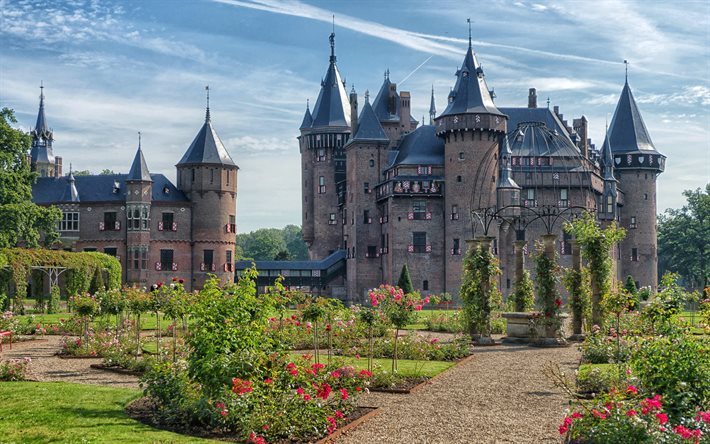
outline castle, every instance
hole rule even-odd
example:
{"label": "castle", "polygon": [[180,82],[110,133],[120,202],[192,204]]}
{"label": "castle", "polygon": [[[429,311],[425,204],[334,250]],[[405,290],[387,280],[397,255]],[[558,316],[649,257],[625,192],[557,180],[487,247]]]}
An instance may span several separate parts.
{"label": "castle", "polygon": [[433,88],[430,103],[429,123],[419,122],[411,115],[411,96],[389,80],[389,71],[373,101],[366,92],[361,112],[355,89],[347,93],[337,66],[334,33],[330,35],[330,60],[313,111],[307,106],[298,137],[301,156],[303,238],[314,261],[345,252],[346,272],[342,280],[330,283],[330,293],[344,297],[351,302],[366,302],[366,291],[383,283],[395,283],[403,265],[407,264],[415,287],[425,293],[459,293],[466,241],[483,234],[492,238],[492,250],[500,260],[502,272],[498,286],[505,295],[511,291],[517,255],[530,256],[535,241],[546,234],[555,235],[561,266],[571,266],[572,240],[563,230],[561,223],[576,214],[572,209],[594,211],[603,225],[615,220],[628,231],[626,237],[613,253],[617,279],[632,275],[638,285],[657,287],[656,223],[656,178],[664,169],[666,158],[655,149],[626,80],[603,145],[598,151],[589,139],[587,119],[583,116],[569,123],[556,107],[538,107],[536,90],[530,88],[527,107],[498,108],[470,42],[444,111],[437,115]]}
{"label": "castle", "polygon": [[208,99],[205,121],[177,165],[177,186],[163,175],[149,172],[143,153],[139,136],[138,148],[128,174],[76,176],[71,172],[62,178],[62,159],[53,153],[53,133],[45,119],[44,94],[42,88],[38,117],[31,134],[32,142],[29,158],[31,169],[40,175],[32,189],[33,201],[40,205],[54,205],[62,211],[62,217],[58,228],[63,248],[69,251],[100,251],[118,258],[123,268],[123,282],[129,285],[148,286],[156,282],[167,282],[173,277],[183,278],[187,289],[201,288],[208,273],[214,274],[223,282],[233,282],[236,221],[237,176],[238,168],[212,126]]}

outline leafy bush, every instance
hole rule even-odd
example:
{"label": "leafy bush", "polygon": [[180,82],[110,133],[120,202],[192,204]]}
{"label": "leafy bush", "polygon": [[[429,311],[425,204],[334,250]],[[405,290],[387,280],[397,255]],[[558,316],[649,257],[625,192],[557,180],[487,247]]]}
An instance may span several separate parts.
{"label": "leafy bush", "polygon": [[656,337],[645,340],[633,354],[631,364],[641,383],[644,387],[653,392],[663,394],[669,414],[674,418],[690,417],[697,407],[705,409],[710,408],[710,344],[709,338],[694,338],[689,335],[673,335],[675,336]]}
{"label": "leafy bush", "polygon": [[[411,332],[405,336],[398,337],[397,350],[398,358],[402,359],[425,360],[452,361],[470,355],[470,341],[465,337],[459,336],[454,340],[450,342],[445,342],[441,341],[437,338],[428,339],[414,332]],[[394,351],[394,337],[391,335],[375,342],[373,348],[374,358],[392,358]],[[347,356],[367,356],[366,344],[353,345],[353,346],[347,349],[343,349],[342,353]]]}
{"label": "leafy bush", "polygon": [[710,435],[710,412],[695,412],[681,421],[675,421],[664,407],[664,400],[658,395],[648,398],[637,397],[638,389],[633,386],[628,386],[627,390],[618,392],[608,397],[604,397],[591,403],[580,402],[580,407],[565,417],[559,428],[560,433],[568,443],[581,443],[608,444],[629,443],[640,444],[701,442],[701,438]]}
{"label": "leafy bush", "polygon": [[623,338],[618,338],[616,331],[612,328],[611,335],[602,332],[602,330],[595,326],[590,334],[585,339],[580,346],[580,350],[582,353],[582,360],[587,363],[598,364],[627,362],[631,355],[631,345],[627,339]]}
{"label": "leafy bush", "polygon": [[610,364],[582,364],[577,372],[576,379],[578,393],[584,393],[605,394],[616,388],[628,385],[629,381],[629,375],[624,369],[620,369],[618,365]]}
{"label": "leafy bush", "polygon": [[458,333],[464,332],[465,328],[464,320],[460,311],[450,312],[443,311],[434,313],[426,317],[425,322],[427,330],[439,332]]}
{"label": "leafy bush", "polygon": [[5,361],[0,361],[0,381],[25,381],[27,378],[28,368],[32,360],[28,357],[21,359],[13,359]]}

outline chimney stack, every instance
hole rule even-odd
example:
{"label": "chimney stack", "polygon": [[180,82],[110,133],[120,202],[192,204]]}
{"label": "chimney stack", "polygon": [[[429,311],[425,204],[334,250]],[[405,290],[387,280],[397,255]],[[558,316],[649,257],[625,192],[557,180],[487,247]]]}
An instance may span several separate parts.
{"label": "chimney stack", "polygon": [[349,99],[350,99],[351,125],[351,136],[354,137],[357,131],[358,125],[358,99],[356,91],[353,87],[350,93]]}
{"label": "chimney stack", "polygon": [[410,131],[411,124],[410,121],[410,116],[411,112],[410,107],[410,92],[406,91],[400,91],[400,121],[401,129],[406,133]]}
{"label": "chimney stack", "polygon": [[537,108],[537,98],[536,89],[534,88],[530,88],[529,90],[528,103],[528,108]]}

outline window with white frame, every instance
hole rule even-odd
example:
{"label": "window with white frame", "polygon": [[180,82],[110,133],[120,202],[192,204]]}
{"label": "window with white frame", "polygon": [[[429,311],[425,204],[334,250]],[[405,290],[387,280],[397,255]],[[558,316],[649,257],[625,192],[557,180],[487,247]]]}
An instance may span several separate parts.
{"label": "window with white frame", "polygon": [[79,231],[79,212],[72,212],[68,211],[62,213],[62,217],[59,224],[59,231]]}

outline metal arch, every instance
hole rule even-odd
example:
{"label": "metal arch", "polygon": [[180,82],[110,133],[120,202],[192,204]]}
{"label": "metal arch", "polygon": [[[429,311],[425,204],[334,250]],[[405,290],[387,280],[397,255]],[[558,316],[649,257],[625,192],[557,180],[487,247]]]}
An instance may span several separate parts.
{"label": "metal arch", "polygon": [[[578,217],[580,213],[590,212],[590,209],[583,206],[557,207],[559,206],[549,205],[538,207],[529,207],[521,205],[509,205],[501,208],[491,207],[471,211],[472,234],[475,238],[476,233],[476,229],[479,224],[483,230],[483,235],[488,236],[490,228],[493,222],[506,222],[518,231],[524,231],[529,225],[538,220],[542,221],[547,233],[552,234],[555,227],[560,219],[568,222]],[[505,214],[513,212],[509,210],[520,210],[520,215],[511,215]]]}
{"label": "metal arch", "polygon": [[48,276],[50,288],[58,286],[59,276],[69,268],[63,267],[53,267],[35,266],[31,266],[30,269],[33,270],[37,270],[41,271]]}

